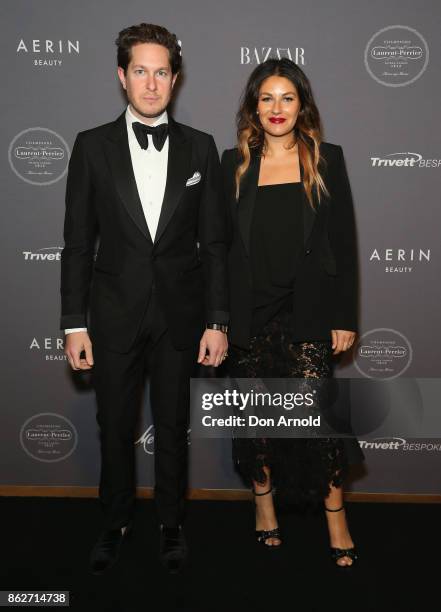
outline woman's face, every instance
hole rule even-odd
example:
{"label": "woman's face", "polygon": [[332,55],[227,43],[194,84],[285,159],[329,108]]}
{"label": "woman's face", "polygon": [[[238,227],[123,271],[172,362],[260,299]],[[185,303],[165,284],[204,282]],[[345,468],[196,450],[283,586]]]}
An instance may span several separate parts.
{"label": "woman's face", "polygon": [[264,131],[271,136],[283,136],[291,132],[295,125],[300,109],[300,102],[296,87],[290,80],[285,77],[279,76],[271,76],[263,81],[259,93],[257,109],[259,118]]}

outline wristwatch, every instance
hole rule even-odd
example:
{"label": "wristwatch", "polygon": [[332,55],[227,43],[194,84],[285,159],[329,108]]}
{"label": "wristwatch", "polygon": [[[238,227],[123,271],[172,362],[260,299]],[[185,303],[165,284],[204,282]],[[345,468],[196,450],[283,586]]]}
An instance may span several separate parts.
{"label": "wristwatch", "polygon": [[224,324],[212,323],[207,323],[206,328],[209,329],[213,330],[220,331],[226,334],[228,331],[228,325]]}

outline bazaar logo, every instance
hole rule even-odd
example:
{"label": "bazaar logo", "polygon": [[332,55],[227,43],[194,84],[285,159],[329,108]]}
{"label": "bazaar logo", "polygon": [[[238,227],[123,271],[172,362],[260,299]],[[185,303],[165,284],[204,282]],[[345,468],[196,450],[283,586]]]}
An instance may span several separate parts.
{"label": "bazaar logo", "polygon": [[256,64],[260,64],[269,59],[278,59],[287,58],[293,61],[297,64],[305,65],[305,49],[302,47],[270,47],[248,47],[244,46],[240,48],[240,64],[245,65]]}

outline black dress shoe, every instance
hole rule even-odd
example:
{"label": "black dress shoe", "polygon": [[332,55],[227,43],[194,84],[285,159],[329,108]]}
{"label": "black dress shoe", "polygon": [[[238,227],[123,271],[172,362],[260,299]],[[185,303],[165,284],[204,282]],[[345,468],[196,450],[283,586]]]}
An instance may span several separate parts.
{"label": "black dress shoe", "polygon": [[160,561],[169,572],[173,574],[178,573],[186,561],[188,550],[184,536],[183,531],[181,526],[175,527],[167,527],[161,524],[160,529]]}
{"label": "black dress shoe", "polygon": [[90,558],[90,569],[93,574],[100,575],[115,564],[119,557],[121,547],[124,540],[129,534],[132,528],[132,523],[129,523],[126,528],[123,534],[121,528],[108,530],[103,531],[93,549]]}

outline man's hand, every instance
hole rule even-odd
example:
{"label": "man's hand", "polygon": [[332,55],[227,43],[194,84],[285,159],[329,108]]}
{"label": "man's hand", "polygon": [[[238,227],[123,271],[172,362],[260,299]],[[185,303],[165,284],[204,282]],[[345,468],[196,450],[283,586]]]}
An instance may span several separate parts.
{"label": "man's hand", "polygon": [[[64,352],[73,370],[86,370],[91,369],[94,363],[93,358],[91,341],[87,332],[82,331],[80,332],[74,332],[70,333],[65,336],[65,345]],[[83,350],[85,351],[85,358],[80,358],[80,355]]]}
{"label": "man's hand", "polygon": [[197,362],[205,366],[212,366],[216,367],[220,365],[227,356],[228,343],[226,334],[222,331],[207,329],[202,336],[200,343],[200,348]]}
{"label": "man's hand", "polygon": [[334,349],[333,355],[336,355],[349,349],[353,345],[356,335],[356,333],[352,331],[338,330],[331,330],[332,338],[332,349]]}

